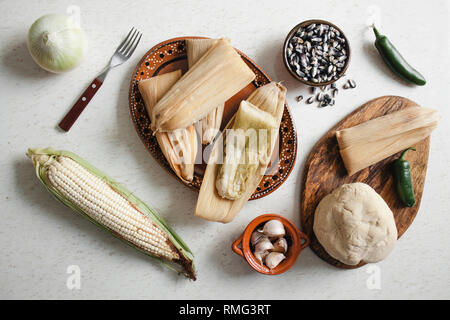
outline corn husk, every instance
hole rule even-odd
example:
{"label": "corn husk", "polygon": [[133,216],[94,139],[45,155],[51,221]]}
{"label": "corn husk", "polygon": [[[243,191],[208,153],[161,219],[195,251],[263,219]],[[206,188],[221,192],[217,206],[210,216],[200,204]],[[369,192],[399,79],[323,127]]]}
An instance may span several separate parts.
{"label": "corn husk", "polygon": [[[180,129],[169,132],[156,132],[155,134],[159,145],[163,153],[169,164],[177,176],[185,183],[191,182],[193,178],[195,159],[198,147],[196,132],[193,124],[184,129]],[[155,117],[153,110],[155,106],[160,98],[176,83],[181,76],[181,70],[180,70],[156,76],[139,82],[138,86],[144,101],[148,113],[153,124]]]}
{"label": "corn husk", "polygon": [[[204,118],[200,119],[196,124],[196,127],[199,133],[201,138],[202,144],[207,144],[211,143],[217,134],[220,129],[221,124],[223,115],[224,103],[225,102],[221,103],[211,112]],[[219,41],[216,39],[186,39],[186,48],[188,64],[189,69],[211,48]]]}
{"label": "corn husk", "polygon": [[414,106],[373,119],[353,127],[337,131],[336,135],[343,161],[349,175],[351,175],[392,155],[413,145],[429,136],[436,127],[440,118],[436,111],[432,109]]}
{"label": "corn husk", "polygon": [[[188,69],[191,69],[198,60],[211,48],[218,43],[219,39],[186,39],[185,41],[186,45],[186,49],[188,65]],[[229,41],[229,39],[222,39],[225,41]]]}
{"label": "corn husk", "polygon": [[[235,200],[226,199],[220,196],[216,187],[217,176],[223,156],[223,144],[224,136],[222,132],[216,141],[210,156],[201,187],[195,211],[195,215],[211,221],[215,221],[225,223],[232,221],[240,211],[251,196],[263,177],[268,165],[270,161],[264,161],[260,162],[254,174],[249,176],[245,185],[245,189],[239,198]],[[271,155],[274,149],[279,130],[280,123],[284,108],[286,92],[286,88],[278,83],[271,83],[257,89],[246,101],[254,105],[259,109],[270,113],[273,119],[276,129],[276,133],[270,141],[270,145],[268,154]],[[226,128],[231,128],[236,117],[232,117]]]}
{"label": "corn husk", "polygon": [[163,74],[150,78],[139,81],[138,88],[144,101],[145,105],[151,121],[151,127],[154,132],[154,126],[155,118],[154,107],[164,94],[181,78],[182,74],[182,70],[177,70],[175,71]]}
{"label": "corn husk", "polygon": [[176,129],[184,128],[205,117],[219,105],[230,98],[247,85],[255,78],[255,74],[246,64],[237,52],[233,49],[228,40],[219,39],[216,44],[203,55],[193,66],[159,101],[154,108],[155,116],[155,131],[172,131]]}
{"label": "corn husk", "polygon": [[284,102],[286,93],[286,88],[279,83],[274,82],[270,82],[259,89],[255,90],[246,100],[256,106],[260,109],[273,115],[277,123],[280,123],[283,113],[284,108],[281,108],[281,113],[279,109],[282,101],[284,106]]}
{"label": "corn husk", "polygon": [[224,104],[221,104],[204,118],[198,121],[195,126],[201,138],[201,143],[206,145],[211,143],[217,135],[220,129],[222,121],[224,108]]}

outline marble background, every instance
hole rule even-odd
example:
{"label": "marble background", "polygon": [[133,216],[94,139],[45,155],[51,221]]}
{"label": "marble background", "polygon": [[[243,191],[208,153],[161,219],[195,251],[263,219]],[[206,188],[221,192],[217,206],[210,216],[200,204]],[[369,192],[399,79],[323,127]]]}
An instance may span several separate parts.
{"label": "marble background", "polygon": [[[446,0],[422,1],[361,1],[179,1],[18,1],[1,1],[0,38],[0,143],[1,153],[0,180],[0,298],[55,299],[164,299],[168,298],[183,299],[345,299],[450,298],[449,201],[450,130],[449,121],[449,4]],[[225,225],[204,221],[193,216],[197,193],[185,187],[165,172],[148,153],[136,134],[128,109],[128,89],[132,70],[145,52],[159,41],[182,35],[225,36],[232,39],[232,43],[256,61],[273,79],[284,82],[288,89],[287,101],[291,107],[298,131],[299,145],[296,165],[287,181],[274,193],[260,200],[249,202],[232,223]],[[301,181],[306,157],[317,140],[337,122],[366,101],[382,95],[401,95],[439,111],[443,118],[432,136],[428,172],[420,211],[411,227],[401,239],[388,259],[376,265],[381,277],[380,289],[374,289],[367,285],[373,270],[368,266],[355,270],[339,270],[323,262],[309,249],[305,250],[293,268],[282,276],[270,277],[258,274],[230,250],[231,243],[255,216],[272,212],[282,214],[299,225]],[[174,227],[195,252],[198,277],[196,282],[188,281],[130,248],[55,201],[40,185],[25,154],[28,147],[47,147],[73,151],[121,182],[154,207]],[[281,49],[286,34],[296,23],[311,18],[322,18],[333,22],[344,30],[352,45],[352,60],[347,74],[357,82],[357,89],[341,91],[335,107],[320,109],[294,101],[298,94],[308,95],[308,90],[289,75],[282,62]],[[89,38],[89,52],[83,63],[67,74],[54,75],[40,69],[29,56],[25,43],[28,27],[41,15],[53,12],[64,13],[71,4],[81,9],[82,24]],[[144,32],[144,36],[133,57],[125,64],[112,71],[97,95],[68,135],[58,131],[55,126],[89,83],[102,69],[121,40],[133,25]],[[373,46],[374,35],[366,25],[371,4],[379,9],[383,29],[411,63],[425,74],[429,83],[424,87],[409,86],[398,80],[383,64]],[[66,285],[67,267],[77,265],[81,271],[81,289],[69,290]]]}

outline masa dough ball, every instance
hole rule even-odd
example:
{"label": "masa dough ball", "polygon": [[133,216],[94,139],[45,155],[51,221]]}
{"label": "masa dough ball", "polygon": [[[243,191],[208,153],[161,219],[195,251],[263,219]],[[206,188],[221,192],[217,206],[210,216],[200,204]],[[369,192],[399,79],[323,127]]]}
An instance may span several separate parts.
{"label": "masa dough ball", "polygon": [[360,261],[369,262],[377,262],[387,257],[392,250],[397,240],[397,231],[392,211],[380,195],[368,185],[363,183],[344,184],[337,188],[330,194],[324,197],[320,202],[315,211],[313,230],[318,240],[330,256],[348,265],[357,265]]}

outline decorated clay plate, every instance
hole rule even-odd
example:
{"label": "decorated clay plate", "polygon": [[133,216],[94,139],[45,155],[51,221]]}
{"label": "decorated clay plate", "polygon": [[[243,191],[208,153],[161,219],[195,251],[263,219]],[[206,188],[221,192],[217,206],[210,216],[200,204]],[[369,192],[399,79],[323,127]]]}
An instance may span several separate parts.
{"label": "decorated clay plate", "polygon": [[[185,44],[185,39],[198,39],[203,37],[179,37],[162,42],[150,49],[138,63],[132,75],[129,93],[129,102],[131,117],[134,123],[138,135],[146,148],[159,164],[185,185],[173,172],[159,147],[157,141],[150,128],[150,120],[138,89],[138,81],[180,69],[185,73],[187,69],[187,60]],[[290,173],[295,163],[297,151],[297,136],[295,126],[288,106],[286,103],[280,127],[279,142],[272,155],[271,165],[250,199],[256,199],[266,196],[279,187],[286,179]],[[223,129],[236,111],[241,101],[245,99],[257,88],[271,81],[270,77],[254,62],[244,54],[236,49],[248,66],[252,69],[256,76],[255,80],[227,101],[225,104],[221,129]],[[191,188],[199,191],[201,185],[206,164],[203,159],[201,163],[195,165],[193,182],[185,184]],[[210,148],[203,146],[201,150],[207,153]],[[205,155],[199,158],[206,158]]]}

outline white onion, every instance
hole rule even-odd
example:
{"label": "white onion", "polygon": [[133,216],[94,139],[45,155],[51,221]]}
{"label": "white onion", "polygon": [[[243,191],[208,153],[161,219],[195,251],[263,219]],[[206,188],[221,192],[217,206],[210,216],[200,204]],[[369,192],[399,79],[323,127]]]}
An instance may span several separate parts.
{"label": "white onion", "polygon": [[34,22],[29,31],[27,44],[31,55],[36,63],[47,71],[56,72],[60,72],[67,71],[77,66],[81,61],[86,51],[87,45],[87,41],[83,31],[71,17],[59,14],[49,14],[43,16]]}

